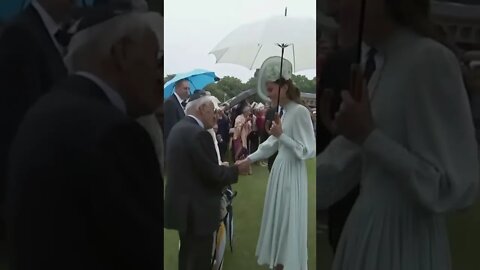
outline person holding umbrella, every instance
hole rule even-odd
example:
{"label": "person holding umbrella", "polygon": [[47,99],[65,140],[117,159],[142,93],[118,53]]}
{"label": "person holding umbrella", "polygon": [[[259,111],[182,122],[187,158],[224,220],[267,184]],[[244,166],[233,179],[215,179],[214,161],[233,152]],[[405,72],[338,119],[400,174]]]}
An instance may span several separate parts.
{"label": "person holding umbrella", "polygon": [[[339,242],[333,265],[333,270],[381,270],[386,269],[409,270],[451,270],[449,243],[445,219],[446,213],[468,207],[476,199],[479,177],[478,156],[472,117],[459,63],[453,52],[434,39],[428,19],[430,12],[430,0],[368,0],[364,11],[363,43],[360,63],[364,72],[357,65],[353,67],[354,78],[350,91],[342,91],[342,104],[334,119],[329,113],[329,93],[323,96],[321,112],[329,117],[322,117],[327,127],[338,135],[317,158],[317,205],[325,208],[344,196],[359,183],[360,187],[359,195],[347,220]],[[343,0],[340,7],[341,16],[346,24],[358,25],[357,16],[361,13],[361,0]]]}
{"label": "person holding umbrella", "polygon": [[259,265],[267,265],[278,270],[307,270],[307,218],[308,202],[307,198],[308,190],[306,160],[315,157],[316,148],[315,141],[315,136],[309,110],[300,103],[300,90],[292,83],[291,76],[292,65],[288,61],[284,60],[282,73],[280,69],[280,63],[274,63],[265,66],[264,78],[266,90],[272,102],[272,106],[276,107],[281,106],[285,111],[281,121],[278,114],[270,130],[271,136],[263,143],[259,147],[257,151],[237,164],[249,164],[266,159],[278,151],[278,155],[273,165],[269,178],[260,232],[256,250]]}

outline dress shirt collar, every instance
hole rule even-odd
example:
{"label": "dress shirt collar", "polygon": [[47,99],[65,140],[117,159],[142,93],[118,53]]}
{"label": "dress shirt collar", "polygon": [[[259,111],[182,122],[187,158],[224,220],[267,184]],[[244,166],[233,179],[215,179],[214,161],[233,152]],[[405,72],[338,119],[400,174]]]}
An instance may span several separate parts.
{"label": "dress shirt collar", "polygon": [[193,115],[187,115],[190,117],[196,120],[199,125],[203,128],[205,128],[205,127],[202,121]]}
{"label": "dress shirt collar", "polygon": [[104,81],[95,75],[87,72],[77,72],[76,75],[79,75],[88,79],[92,81],[99,86],[108,98],[112,104],[116,107],[121,111],[126,114],[126,106],[124,101],[120,94],[114,90]]}
{"label": "dress shirt collar", "polygon": [[36,9],[40,16],[46,28],[52,37],[54,37],[57,32],[61,28],[59,24],[55,22],[53,18],[48,13],[37,0],[33,0],[32,2],[32,6]]}
{"label": "dress shirt collar", "polygon": [[183,106],[182,103],[183,101],[175,91],[174,90],[174,94],[177,99],[179,103],[179,104]]}
{"label": "dress shirt collar", "polygon": [[54,44],[61,56],[65,55],[65,48],[58,42],[56,37],[55,36],[57,32],[61,29],[61,26],[56,22],[54,20],[48,13],[41,5],[37,0],[33,0],[32,3],[33,8],[38,12],[45,27],[50,36],[50,38]]}

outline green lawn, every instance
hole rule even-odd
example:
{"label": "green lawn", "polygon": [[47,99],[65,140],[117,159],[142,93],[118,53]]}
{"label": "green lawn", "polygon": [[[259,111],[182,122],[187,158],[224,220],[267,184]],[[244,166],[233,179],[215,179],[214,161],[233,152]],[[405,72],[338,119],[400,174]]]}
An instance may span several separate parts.
{"label": "green lawn", "polygon": [[[253,175],[249,176],[242,176],[238,184],[234,185],[233,189],[239,192],[234,201],[234,222],[235,226],[234,233],[234,248],[233,253],[228,249],[225,256],[224,270],[245,270],[268,269],[267,267],[261,267],[257,265],[255,254],[255,249],[259,232],[260,225],[264,201],[264,196],[268,178],[268,172],[267,167],[253,166]],[[315,236],[316,232],[315,228],[316,224],[315,205],[316,196],[315,193],[315,160],[309,160],[307,164],[308,168],[309,182],[309,191],[308,195],[309,203],[309,222],[308,235],[309,269],[316,269],[316,243]],[[165,270],[173,270],[177,269],[178,246],[178,235],[176,231],[165,230],[164,255],[164,260]]]}

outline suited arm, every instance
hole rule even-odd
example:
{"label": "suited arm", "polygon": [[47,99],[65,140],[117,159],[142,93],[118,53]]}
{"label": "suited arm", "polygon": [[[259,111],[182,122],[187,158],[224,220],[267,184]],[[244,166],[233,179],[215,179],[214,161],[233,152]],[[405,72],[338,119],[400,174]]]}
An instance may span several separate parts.
{"label": "suited arm", "polygon": [[9,27],[4,30],[0,36],[0,91],[1,95],[0,102],[0,121],[2,124],[2,130],[0,133],[0,179],[4,179],[6,171],[7,158],[9,149],[18,127],[26,112],[40,92],[41,86],[41,72],[40,61],[36,55],[36,50],[33,39],[22,29],[18,27]]}
{"label": "suited arm", "polygon": [[90,194],[95,225],[100,229],[101,236],[113,250],[119,265],[125,268],[136,269],[161,269],[163,265],[161,256],[163,236],[163,217],[162,212],[163,185],[158,163],[155,157],[154,148],[147,134],[140,126],[134,124],[113,129],[108,135],[92,157],[91,168],[92,177]]}
{"label": "suited arm", "polygon": [[171,130],[178,120],[176,116],[176,111],[175,106],[171,100],[167,100],[164,105],[164,140],[166,143],[169,134]]}
{"label": "suited arm", "polygon": [[192,156],[195,163],[195,167],[198,168],[198,172],[207,185],[213,185],[219,187],[223,187],[237,182],[239,172],[237,166],[228,167],[219,165],[212,136],[206,131],[201,131],[196,137],[192,149]]}

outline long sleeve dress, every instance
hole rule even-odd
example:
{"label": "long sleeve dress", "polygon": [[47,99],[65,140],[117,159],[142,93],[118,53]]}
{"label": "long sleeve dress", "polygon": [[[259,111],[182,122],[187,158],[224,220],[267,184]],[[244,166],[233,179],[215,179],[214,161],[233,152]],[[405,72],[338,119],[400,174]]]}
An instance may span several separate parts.
{"label": "long sleeve dress", "polygon": [[279,264],[284,265],[284,270],[307,270],[307,237],[308,181],[305,160],[315,157],[316,147],[313,125],[307,107],[291,102],[284,107],[285,111],[282,121],[283,134],[278,138],[271,136],[263,143],[259,147],[257,151],[249,156],[250,161],[254,162],[268,158],[278,150],[278,155],[273,165],[269,178],[264,204],[260,233],[256,250],[259,265],[267,265],[271,268]]}
{"label": "long sleeve dress", "polygon": [[469,206],[475,200],[479,179],[478,156],[472,117],[458,62],[453,53],[438,43],[405,30],[400,30],[378,50],[384,54],[385,62],[375,86],[369,85],[372,114],[377,127],[360,147],[340,135],[317,157],[317,204],[321,207],[327,207],[347,193],[360,180],[360,194],[345,225],[334,261],[333,270],[451,270],[451,264],[445,217],[445,213]]}

